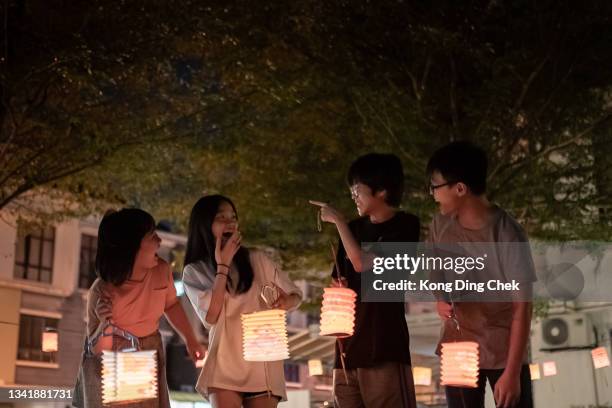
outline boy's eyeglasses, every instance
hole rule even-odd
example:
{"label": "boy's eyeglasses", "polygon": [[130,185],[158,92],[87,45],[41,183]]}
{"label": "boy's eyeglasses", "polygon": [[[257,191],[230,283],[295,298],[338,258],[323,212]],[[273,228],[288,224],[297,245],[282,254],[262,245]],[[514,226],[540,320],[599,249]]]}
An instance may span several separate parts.
{"label": "boy's eyeglasses", "polygon": [[453,182],[448,182],[436,185],[435,185],[431,183],[429,185],[429,193],[432,194],[433,194],[436,189],[446,186],[451,185],[456,183]]}

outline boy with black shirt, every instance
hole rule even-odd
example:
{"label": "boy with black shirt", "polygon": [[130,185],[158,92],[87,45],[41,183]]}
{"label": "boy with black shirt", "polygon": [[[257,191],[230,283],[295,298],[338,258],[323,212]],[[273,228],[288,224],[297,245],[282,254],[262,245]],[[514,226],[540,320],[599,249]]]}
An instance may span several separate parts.
{"label": "boy with black shirt", "polygon": [[438,313],[444,322],[438,352],[442,343],[458,341],[473,341],[479,344],[479,375],[477,388],[446,387],[448,408],[475,408],[484,407],[485,386],[487,379],[493,390],[497,408],[515,407],[532,408],[531,382],[527,362],[527,347],[532,311],[530,299],[530,288],[535,279],[534,267],[524,230],[513,218],[502,209],[488,201],[486,197],[487,159],[484,151],[469,142],[457,141],[444,146],[434,153],[427,166],[427,172],[430,178],[430,193],[439,205],[440,213],[435,215],[430,226],[427,241],[433,244],[496,243],[498,248],[515,248],[508,252],[501,250],[493,263],[491,259],[485,273],[494,276],[516,277],[523,289],[518,297],[500,301],[473,301],[448,303],[442,300],[437,302]]}
{"label": "boy with black shirt", "polygon": [[[415,408],[416,404],[409,349],[409,336],[405,315],[404,302],[361,302],[361,273],[372,273],[369,265],[363,265],[361,242],[419,242],[420,220],[414,215],[398,210],[403,194],[404,177],[401,162],[395,155],[371,153],[360,157],[351,166],[346,178],[360,218],[347,223],[341,213],[325,203],[314,201],[310,202],[321,207],[321,219],[336,225],[340,238],[337,262],[340,272],[334,268],[332,275],[334,279],[342,278],[342,284],[354,290],[357,294],[354,336],[339,340],[336,345],[336,358],[333,376],[335,403],[339,408],[368,407]],[[348,383],[342,371],[341,350],[343,351]]]}

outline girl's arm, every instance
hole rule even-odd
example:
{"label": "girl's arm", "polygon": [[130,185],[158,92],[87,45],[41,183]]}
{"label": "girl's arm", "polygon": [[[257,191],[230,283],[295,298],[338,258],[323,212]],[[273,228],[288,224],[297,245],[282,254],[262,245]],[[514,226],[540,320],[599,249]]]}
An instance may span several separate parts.
{"label": "girl's arm", "polygon": [[205,319],[209,325],[213,325],[217,323],[219,315],[223,307],[224,299],[226,292],[227,275],[229,274],[229,270],[227,267],[219,265],[217,268],[217,273],[213,284],[211,300]]}
{"label": "girl's arm", "polygon": [[240,234],[235,230],[222,249],[220,237],[216,239],[215,254],[215,259],[217,263],[217,269],[212,291],[212,296],[210,306],[206,316],[206,322],[212,326],[218,321],[219,315],[222,309],[226,291],[227,278],[229,274],[229,267],[234,256],[240,247]]}
{"label": "girl's arm", "polygon": [[199,359],[202,359],[205,355],[206,350],[198,341],[194,333],[190,323],[180,302],[178,300],[164,312],[167,319],[172,326],[180,335],[187,347],[188,353],[194,362]]}

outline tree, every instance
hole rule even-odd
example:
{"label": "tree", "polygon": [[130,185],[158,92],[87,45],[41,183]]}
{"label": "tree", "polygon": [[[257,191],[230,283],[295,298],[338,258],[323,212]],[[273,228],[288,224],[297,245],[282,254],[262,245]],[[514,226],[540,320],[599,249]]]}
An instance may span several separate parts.
{"label": "tree", "polygon": [[[251,240],[282,248],[290,268],[320,267],[330,261],[329,240],[336,241],[330,227],[321,235],[315,229],[316,210],[306,204],[309,198],[328,200],[350,214],[352,209],[343,176],[353,158],[372,150],[396,152],[403,160],[407,176],[405,205],[426,223],[435,208],[425,189],[424,167],[431,152],[453,139],[468,138],[486,148],[490,158],[489,195],[519,218],[533,237],[551,239],[609,239],[612,229],[603,209],[612,201],[607,166],[610,149],[610,94],[612,59],[610,53],[612,5],[605,1],[566,2],[437,1],[424,4],[411,1],[343,1],[330,3],[312,2],[184,2],[168,5],[163,2],[95,2],[81,6],[67,2],[55,11],[63,20],[53,20],[48,31],[36,32],[48,16],[30,11],[11,23],[9,44],[28,44],[10,59],[12,70],[3,71],[3,101],[38,100],[14,95],[34,91],[41,80],[19,87],[6,78],[50,64],[54,55],[62,56],[53,77],[67,90],[50,98],[35,118],[47,133],[39,138],[50,146],[62,146],[68,128],[77,141],[69,151],[81,150],[85,161],[100,154],[100,165],[77,172],[57,183],[59,189],[148,208],[159,217],[172,219],[184,230],[190,207],[201,194],[218,190],[235,199],[246,234]],[[6,103],[2,116],[3,142],[11,129],[10,112]],[[31,38],[48,39],[43,48]]]}

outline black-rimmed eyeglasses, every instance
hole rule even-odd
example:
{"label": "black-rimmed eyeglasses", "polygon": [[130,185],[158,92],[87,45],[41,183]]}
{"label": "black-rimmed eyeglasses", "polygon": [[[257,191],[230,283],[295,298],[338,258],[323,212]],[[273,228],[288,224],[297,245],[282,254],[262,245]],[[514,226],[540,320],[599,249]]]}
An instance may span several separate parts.
{"label": "black-rimmed eyeglasses", "polygon": [[433,194],[436,189],[446,186],[454,184],[453,182],[447,182],[445,183],[444,183],[436,185],[432,183],[429,184],[429,194]]}

